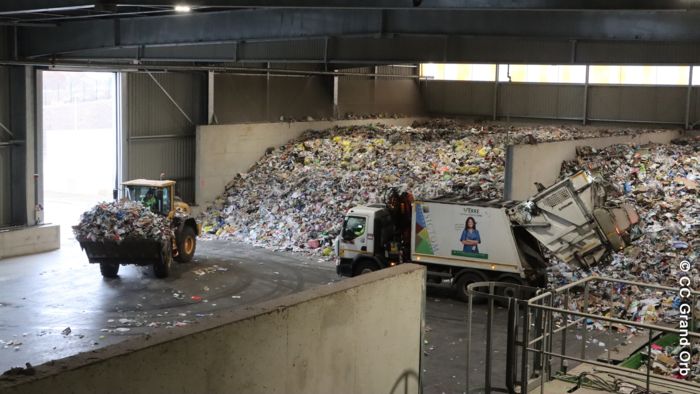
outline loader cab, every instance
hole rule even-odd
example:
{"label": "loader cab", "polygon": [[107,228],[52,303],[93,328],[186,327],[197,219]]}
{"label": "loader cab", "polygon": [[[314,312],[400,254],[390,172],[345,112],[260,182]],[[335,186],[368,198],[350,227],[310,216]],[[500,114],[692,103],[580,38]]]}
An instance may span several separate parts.
{"label": "loader cab", "polygon": [[174,189],[175,181],[168,180],[158,181],[139,179],[126,182],[122,184],[124,188],[123,195],[126,199],[144,204],[154,212],[168,217],[174,210]]}

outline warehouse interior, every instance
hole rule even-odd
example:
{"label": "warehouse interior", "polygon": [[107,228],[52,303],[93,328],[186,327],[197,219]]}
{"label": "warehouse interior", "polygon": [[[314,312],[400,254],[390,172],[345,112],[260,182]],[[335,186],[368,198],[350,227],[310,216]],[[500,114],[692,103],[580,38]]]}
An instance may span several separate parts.
{"label": "warehouse interior", "polygon": [[698,286],[700,135],[700,5],[692,1],[440,0],[313,1],[209,0],[4,0],[0,7],[0,373],[1,393],[76,392],[316,392],[389,393],[538,392],[694,393],[700,390],[700,337],[696,325]]}

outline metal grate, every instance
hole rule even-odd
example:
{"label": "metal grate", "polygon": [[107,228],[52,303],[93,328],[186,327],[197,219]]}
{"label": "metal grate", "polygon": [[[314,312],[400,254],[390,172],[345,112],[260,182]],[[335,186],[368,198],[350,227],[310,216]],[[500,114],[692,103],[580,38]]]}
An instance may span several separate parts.
{"label": "metal grate", "polygon": [[568,189],[562,188],[544,199],[542,203],[550,207],[554,207],[571,198],[571,195]]}

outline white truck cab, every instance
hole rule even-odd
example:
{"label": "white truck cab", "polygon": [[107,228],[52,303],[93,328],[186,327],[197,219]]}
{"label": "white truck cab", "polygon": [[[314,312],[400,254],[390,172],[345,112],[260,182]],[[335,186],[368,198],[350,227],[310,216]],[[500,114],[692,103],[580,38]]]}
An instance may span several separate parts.
{"label": "white truck cab", "polygon": [[[350,209],[345,217],[342,232],[337,240],[337,254],[340,258],[337,262],[337,269],[349,270],[339,274],[347,276],[355,276],[388,266],[382,257],[388,258],[388,253],[384,249],[384,244],[393,238],[393,231],[387,231],[391,220],[389,213],[385,205],[380,204],[365,206],[360,206]],[[368,263],[352,264],[340,264],[341,260],[345,262],[355,262],[363,259],[372,261],[374,265]]]}

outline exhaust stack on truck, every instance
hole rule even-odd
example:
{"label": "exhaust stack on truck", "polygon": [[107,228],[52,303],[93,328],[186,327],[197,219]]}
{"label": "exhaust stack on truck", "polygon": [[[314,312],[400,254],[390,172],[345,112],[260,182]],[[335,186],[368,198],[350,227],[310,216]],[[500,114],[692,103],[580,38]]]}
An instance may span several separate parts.
{"label": "exhaust stack on truck", "polygon": [[580,172],[543,190],[526,201],[465,201],[447,197],[423,201],[414,201],[410,193],[392,190],[386,203],[352,208],[346,215],[342,232],[337,241],[337,273],[346,276],[354,276],[406,262],[418,263],[427,266],[429,282],[453,285],[461,299],[467,299],[466,285],[474,282],[492,280],[511,283],[544,286],[546,279],[546,268],[549,264],[543,253],[543,247],[558,259],[572,266],[585,268],[593,266],[607,259],[613,251],[623,249],[638,232],[636,228],[639,218],[631,205],[606,206],[604,189],[586,172]]}

